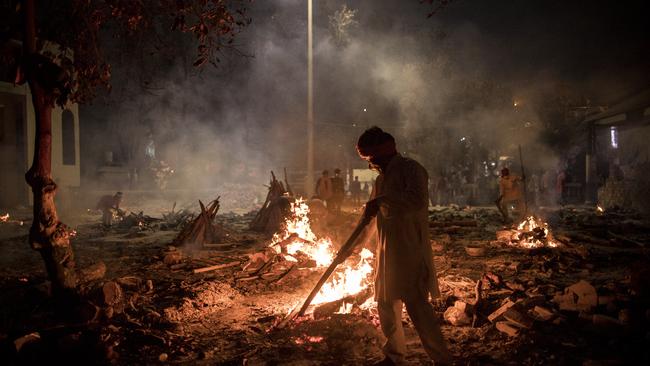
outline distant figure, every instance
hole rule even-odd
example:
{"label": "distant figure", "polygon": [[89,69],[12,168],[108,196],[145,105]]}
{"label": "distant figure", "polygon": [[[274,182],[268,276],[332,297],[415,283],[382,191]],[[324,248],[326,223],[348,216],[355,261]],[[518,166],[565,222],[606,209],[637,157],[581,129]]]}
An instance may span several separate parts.
{"label": "distant figure", "polygon": [[541,199],[541,181],[540,177],[536,174],[533,174],[530,180],[530,185],[529,192],[532,193],[531,202],[534,207],[538,207],[540,205]]}
{"label": "distant figure", "polygon": [[509,210],[511,204],[514,204],[519,217],[522,218],[525,213],[524,210],[523,194],[521,186],[522,182],[522,178],[516,175],[511,175],[508,168],[503,168],[501,171],[501,175],[499,181],[499,196],[496,201],[497,206],[504,219],[504,222],[508,222],[511,220]]}
{"label": "distant figure", "polygon": [[565,201],[566,187],[567,177],[566,173],[564,169],[558,169],[556,177],[556,184],[555,189],[557,201],[553,203],[563,205],[564,205]]}
{"label": "distant figure", "polygon": [[362,190],[364,195],[364,199],[368,199],[368,198],[370,194],[370,187],[368,181],[364,182],[364,185]]}
{"label": "distant figure", "polygon": [[315,190],[317,198],[318,198],[326,202],[329,207],[329,201],[332,196],[333,192],[331,179],[329,177],[329,172],[326,170],[324,170],[321,177],[317,181]]}
{"label": "distant figure", "polygon": [[438,196],[441,177],[437,175],[431,175],[429,181],[429,194],[430,204],[433,206],[437,206],[439,203],[439,198]]}
{"label": "distant figure", "polygon": [[156,161],[156,151],[155,142],[153,138],[153,134],[149,133],[147,136],[147,141],[145,147],[145,157],[146,161],[150,164]]}
{"label": "distant figure", "polygon": [[556,193],[555,182],[556,178],[552,170],[547,170],[542,174],[541,181],[541,189],[540,191],[542,196],[542,200],[544,205],[552,205],[556,204]]}
{"label": "distant figure", "polygon": [[358,181],[359,176],[355,176],[353,181],[350,184],[349,189],[352,200],[354,205],[356,206],[360,205],[361,201],[361,184],[359,180]]}
{"label": "distant figure", "polygon": [[449,204],[449,183],[447,177],[443,174],[441,174],[437,189],[438,195],[438,201],[437,203],[443,206],[445,206]]}
{"label": "distant figure", "polygon": [[330,200],[331,206],[328,201],[328,207],[334,212],[341,212],[341,205],[344,199],[345,195],[344,181],[340,175],[340,169],[334,169],[334,177],[331,178],[332,188],[332,195]]}
{"label": "distant figure", "polygon": [[123,192],[118,192],[114,195],[105,195],[101,197],[97,204],[96,209],[101,210],[103,215],[102,218],[102,222],[104,226],[108,227],[112,226],[113,220],[114,215],[121,214],[122,212],[120,208],[123,196]]}

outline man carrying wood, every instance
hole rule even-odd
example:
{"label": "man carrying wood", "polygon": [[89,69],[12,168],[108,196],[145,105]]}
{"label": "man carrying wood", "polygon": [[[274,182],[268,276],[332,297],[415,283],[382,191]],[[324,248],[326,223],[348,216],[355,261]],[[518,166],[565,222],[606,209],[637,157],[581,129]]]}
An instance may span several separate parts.
{"label": "man carrying wood", "polygon": [[383,349],[386,358],[379,364],[387,365],[404,363],[406,349],[405,338],[401,320],[403,303],[414,324],[426,353],[438,364],[451,364],[451,358],[429,299],[440,296],[434,265],[428,230],[428,175],[426,169],[416,161],[404,157],[397,153],[394,137],[377,127],[372,127],[364,132],[358,139],[357,150],[362,159],[368,161],[370,168],[379,172],[364,214],[376,217],[378,236],[376,263],[375,293],[382,330],[387,339]]}

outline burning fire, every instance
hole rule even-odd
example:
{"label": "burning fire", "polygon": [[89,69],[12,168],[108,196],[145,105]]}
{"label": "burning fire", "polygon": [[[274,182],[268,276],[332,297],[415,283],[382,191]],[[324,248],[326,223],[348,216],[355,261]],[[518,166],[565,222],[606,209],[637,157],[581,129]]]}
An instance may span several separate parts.
{"label": "burning fire", "polygon": [[529,216],[522,221],[513,232],[512,241],[516,245],[528,248],[538,248],[547,246],[550,247],[557,247],[558,243],[554,240],[547,223],[540,219],[533,216]]}
{"label": "burning fire", "polygon": [[597,204],[596,209],[597,214],[603,214],[605,211],[603,207],[599,205],[598,206]]}
{"label": "burning fire", "polygon": [[346,296],[356,294],[365,289],[368,285],[368,279],[373,270],[371,262],[374,256],[372,252],[364,248],[360,254],[361,257],[357,265],[345,267],[343,272],[335,273],[333,277],[323,286],[312,302],[316,304],[334,301]]}
{"label": "burning fire", "polygon": [[[316,262],[317,267],[322,268],[330,265],[336,254],[335,248],[330,238],[318,238],[312,231],[308,215],[309,207],[303,199],[297,199],[291,206],[292,216],[285,221],[286,228],[283,232],[275,234],[270,246],[280,254],[281,248],[277,244],[288,239],[293,236],[294,238],[286,247],[288,254],[294,255],[300,251]],[[334,273],[330,279],[321,289],[312,302],[312,304],[319,304],[334,301],[344,297],[356,294],[367,288],[371,280],[373,253],[365,248],[360,252],[360,260],[353,264],[346,262]]]}
{"label": "burning fire", "polygon": [[12,223],[16,223],[21,226],[25,223],[21,220],[14,220],[10,219],[10,217],[9,213],[4,214],[6,215],[0,215],[0,222]]}
{"label": "burning fire", "polygon": [[308,215],[309,213],[309,207],[303,199],[297,199],[291,206],[292,215],[286,220],[284,232],[274,234],[271,246],[279,253],[281,248],[275,245],[293,235],[297,237],[287,247],[288,254],[293,255],[300,251],[315,261],[318,267],[324,267],[329,265],[333,260],[335,253],[332,242],[329,238],[318,239],[312,231]]}

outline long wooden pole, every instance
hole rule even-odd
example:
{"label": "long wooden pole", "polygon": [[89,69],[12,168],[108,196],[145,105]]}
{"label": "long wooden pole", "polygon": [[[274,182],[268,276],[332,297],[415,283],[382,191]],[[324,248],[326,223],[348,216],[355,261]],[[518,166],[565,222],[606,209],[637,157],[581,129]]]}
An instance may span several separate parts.
{"label": "long wooden pole", "polygon": [[520,164],[522,177],[524,194],[524,216],[523,214],[524,218],[528,212],[527,197],[527,185],[526,178],[523,161],[521,145],[518,146],[519,152]]}
{"label": "long wooden pole", "polygon": [[353,232],[345,243],[341,248],[332,262],[312,290],[300,308],[296,308],[274,327],[279,329],[283,327],[296,317],[304,315],[304,314],[311,303],[322,287],[340,263],[342,263],[351,253],[352,249],[356,246],[358,238],[368,224],[371,222],[372,218],[365,215],[364,214]]}
{"label": "long wooden pole", "polygon": [[363,216],[355,229],[346,242],[341,248],[330,265],[321,277],[303,304],[298,313],[298,316],[302,316],[305,312],[323,285],[327,281],[338,265],[344,261],[350,254],[355,245],[358,238],[365,228],[370,222],[371,218]]}

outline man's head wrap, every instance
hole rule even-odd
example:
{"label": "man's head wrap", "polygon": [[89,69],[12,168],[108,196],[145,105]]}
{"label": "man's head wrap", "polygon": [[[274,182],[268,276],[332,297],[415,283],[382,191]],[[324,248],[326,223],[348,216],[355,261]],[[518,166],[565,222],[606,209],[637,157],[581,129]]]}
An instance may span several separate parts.
{"label": "man's head wrap", "polygon": [[375,126],[368,129],[359,137],[356,148],[360,157],[367,160],[371,158],[379,158],[391,156],[397,154],[396,145],[395,141],[392,135],[384,131],[378,127]]}

